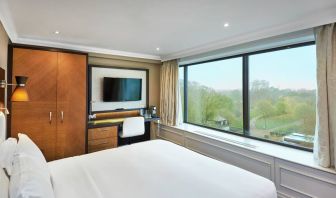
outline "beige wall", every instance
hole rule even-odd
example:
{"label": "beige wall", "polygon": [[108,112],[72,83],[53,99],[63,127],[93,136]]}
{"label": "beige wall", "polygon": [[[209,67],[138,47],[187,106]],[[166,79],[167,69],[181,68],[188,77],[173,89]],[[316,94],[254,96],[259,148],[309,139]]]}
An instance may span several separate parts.
{"label": "beige wall", "polygon": [[90,55],[89,53],[89,64],[109,66],[125,67],[132,68],[136,68],[149,69],[149,102],[148,100],[149,105],[154,105],[158,107],[159,110],[160,96],[160,77],[161,61],[149,60],[145,59],[133,58],[118,56],[98,54],[91,53]]}
{"label": "beige wall", "polygon": [[7,70],[7,56],[8,48],[9,38],[3,26],[0,21],[0,67],[5,68],[3,69]]}
{"label": "beige wall", "polygon": [[[9,38],[0,20],[0,67],[4,69],[6,71],[6,75],[7,73],[7,58],[8,48]],[[7,93],[5,91],[5,97],[2,99],[1,100],[0,107],[2,108],[4,107],[3,100],[6,104],[7,103],[6,100],[7,96],[6,98]],[[6,138],[3,133],[2,135],[0,132],[1,139],[5,139]],[[7,77],[7,75],[6,76],[5,74],[5,80]],[[2,79],[0,79],[0,80],[4,80]]]}

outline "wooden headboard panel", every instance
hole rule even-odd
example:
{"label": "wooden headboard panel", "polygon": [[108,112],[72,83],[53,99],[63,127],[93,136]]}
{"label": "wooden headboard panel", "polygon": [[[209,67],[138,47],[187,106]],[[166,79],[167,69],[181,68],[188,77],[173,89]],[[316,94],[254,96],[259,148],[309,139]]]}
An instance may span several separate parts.
{"label": "wooden headboard panel", "polygon": [[[4,108],[5,106],[5,88],[0,88],[0,108]],[[4,69],[2,68],[0,68],[0,80],[5,80],[5,73],[6,73]],[[4,110],[0,110],[3,112],[4,112]]]}

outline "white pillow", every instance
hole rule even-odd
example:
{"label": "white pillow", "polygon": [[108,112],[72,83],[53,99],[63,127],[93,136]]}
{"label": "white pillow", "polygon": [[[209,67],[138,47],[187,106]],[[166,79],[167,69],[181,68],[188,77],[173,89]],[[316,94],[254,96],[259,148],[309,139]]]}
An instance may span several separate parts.
{"label": "white pillow", "polygon": [[10,179],[10,189],[9,193],[11,198],[24,198],[28,197],[41,198],[54,198],[53,190],[51,182],[49,169],[46,161],[42,153],[35,143],[25,134],[18,134],[19,139],[16,152],[14,156],[13,165],[13,173]]}
{"label": "white pillow", "polygon": [[0,197],[3,198],[9,198],[8,192],[9,190],[9,180],[7,176],[2,168],[0,168]]}
{"label": "white pillow", "polygon": [[17,148],[17,140],[14,138],[8,138],[8,139],[0,144],[0,168],[4,168],[9,176],[12,172],[12,168],[13,158],[14,154]]}
{"label": "white pillow", "polygon": [[28,155],[24,153],[14,155],[13,168],[13,172],[11,176],[10,181],[9,190],[10,198],[54,198],[54,194],[51,182],[50,177],[49,171],[46,163],[41,163],[41,160],[33,156]]}
{"label": "white pillow", "polygon": [[19,133],[18,135],[19,139],[16,153],[24,153],[30,156],[32,156],[40,160],[45,163],[46,163],[46,160],[41,151],[37,146],[27,135]]}

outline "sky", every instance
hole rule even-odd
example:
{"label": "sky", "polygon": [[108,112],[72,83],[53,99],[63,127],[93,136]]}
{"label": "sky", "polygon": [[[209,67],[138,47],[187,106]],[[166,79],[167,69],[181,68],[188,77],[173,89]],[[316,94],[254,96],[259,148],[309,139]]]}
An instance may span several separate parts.
{"label": "sky", "polygon": [[[307,90],[316,89],[316,62],[315,45],[300,47],[272,52],[254,55],[249,56],[249,70],[250,74],[249,76],[250,82],[257,80],[265,80],[269,82],[270,86],[282,89],[309,89]],[[188,77],[189,81],[195,81],[203,85],[219,90],[225,90],[242,89],[242,58],[234,58],[225,60],[189,66],[188,73]],[[180,75],[181,78],[184,75]]]}

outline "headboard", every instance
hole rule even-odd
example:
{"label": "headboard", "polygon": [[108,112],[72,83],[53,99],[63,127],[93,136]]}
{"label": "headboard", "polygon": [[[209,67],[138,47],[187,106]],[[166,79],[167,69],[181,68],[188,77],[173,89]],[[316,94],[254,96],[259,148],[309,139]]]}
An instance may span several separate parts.
{"label": "headboard", "polygon": [[[4,108],[5,106],[5,88],[0,88],[0,108]],[[4,69],[0,67],[0,80],[5,80],[5,73],[6,73]],[[0,111],[4,112],[3,110]]]}
{"label": "headboard", "polygon": [[[0,111],[0,139],[5,140],[7,135],[6,134],[6,120],[5,111],[2,109]],[[5,107],[5,88],[0,88],[0,108],[3,108]],[[2,68],[0,68],[0,80],[5,80],[5,73],[6,73],[4,69]]]}

